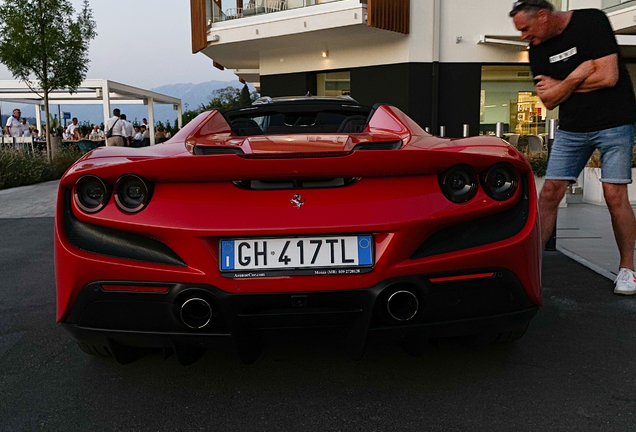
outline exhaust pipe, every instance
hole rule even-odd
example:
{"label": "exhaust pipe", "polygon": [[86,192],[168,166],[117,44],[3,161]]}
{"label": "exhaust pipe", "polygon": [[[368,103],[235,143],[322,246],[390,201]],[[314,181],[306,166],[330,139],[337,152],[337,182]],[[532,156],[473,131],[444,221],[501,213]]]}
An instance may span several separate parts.
{"label": "exhaust pipe", "polygon": [[401,322],[406,322],[412,320],[417,314],[419,310],[419,302],[417,297],[413,292],[405,290],[399,290],[392,294],[388,299],[386,304],[389,315],[395,320]]}
{"label": "exhaust pipe", "polygon": [[188,327],[194,329],[200,329],[206,326],[211,321],[213,314],[212,308],[208,301],[198,297],[194,297],[187,300],[181,305],[180,314],[181,321]]}

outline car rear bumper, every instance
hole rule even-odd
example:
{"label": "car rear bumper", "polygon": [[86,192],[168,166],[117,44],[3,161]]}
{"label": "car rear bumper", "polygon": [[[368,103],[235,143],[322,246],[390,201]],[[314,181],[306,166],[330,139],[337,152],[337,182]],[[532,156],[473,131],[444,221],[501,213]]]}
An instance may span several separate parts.
{"label": "car rear bumper", "polygon": [[[360,358],[370,335],[432,337],[447,337],[510,331],[526,326],[536,313],[539,307],[532,303],[518,278],[508,270],[492,268],[478,272],[493,276],[445,281],[442,275],[421,275],[389,280],[367,289],[340,291],[257,294],[228,293],[212,286],[172,284],[165,294],[107,291],[102,288],[109,281],[101,281],[87,285],[81,292],[68,318],[61,324],[79,341],[92,346],[106,347],[118,361],[125,363],[136,358],[132,348],[172,348],[182,363],[189,364],[207,349],[235,345],[243,361],[249,363],[266,335],[290,332],[307,339],[332,333],[345,341],[352,357]],[[187,299],[203,298],[213,305],[214,316],[210,323],[201,329],[189,329],[180,319],[180,307]],[[389,315],[386,301],[395,291],[411,291],[418,300],[417,314],[409,321],[400,322]]]}

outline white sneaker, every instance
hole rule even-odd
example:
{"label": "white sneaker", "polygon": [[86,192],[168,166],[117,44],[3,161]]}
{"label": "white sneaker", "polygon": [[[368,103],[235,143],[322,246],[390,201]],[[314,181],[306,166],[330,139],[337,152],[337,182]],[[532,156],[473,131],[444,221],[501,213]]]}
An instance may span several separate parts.
{"label": "white sneaker", "polygon": [[615,281],[615,288],[614,293],[620,295],[632,295],[636,294],[636,274],[632,271],[625,268],[621,268],[617,277]]}

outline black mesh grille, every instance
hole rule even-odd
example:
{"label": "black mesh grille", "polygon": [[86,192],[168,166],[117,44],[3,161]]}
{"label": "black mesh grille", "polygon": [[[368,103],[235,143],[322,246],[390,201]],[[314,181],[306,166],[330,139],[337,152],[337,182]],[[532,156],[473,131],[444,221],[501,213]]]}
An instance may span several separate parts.
{"label": "black mesh grille", "polygon": [[331,179],[295,179],[273,180],[255,180],[235,181],[234,184],[240,188],[252,190],[281,190],[304,189],[321,189],[346,187],[360,179],[357,178],[335,178]]}
{"label": "black mesh grille", "polygon": [[507,239],[519,233],[526,225],[529,215],[529,204],[527,180],[522,178],[523,190],[522,198],[516,206],[503,212],[443,229],[433,234],[416,250],[410,259],[418,259],[445,253],[453,252],[470,248],[493,243]]}
{"label": "black mesh grille", "polygon": [[402,147],[402,141],[396,141],[394,142],[381,142],[371,143],[359,144],[354,147],[352,151],[367,150],[396,150]]}
{"label": "black mesh grille", "polygon": [[241,149],[235,148],[230,148],[218,147],[220,148],[212,147],[202,147],[194,146],[194,155],[208,155],[231,154],[237,154],[241,155],[245,153]]}
{"label": "black mesh grille", "polygon": [[71,193],[69,190],[66,195],[64,222],[67,237],[74,246],[87,252],[118,258],[182,267],[187,267],[186,263],[172,250],[166,245],[158,240],[132,233],[120,231],[100,226],[92,225],[81,221],[74,216],[71,205]]}

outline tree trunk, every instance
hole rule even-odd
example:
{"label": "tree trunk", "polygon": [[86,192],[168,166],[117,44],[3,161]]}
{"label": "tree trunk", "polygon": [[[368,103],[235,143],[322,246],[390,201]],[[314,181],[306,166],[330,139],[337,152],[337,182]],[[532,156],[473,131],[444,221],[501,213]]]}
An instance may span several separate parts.
{"label": "tree trunk", "polygon": [[51,135],[50,126],[49,103],[49,95],[47,89],[43,89],[44,94],[45,114],[46,131],[46,135],[47,155],[50,162],[53,156],[52,148]]}

